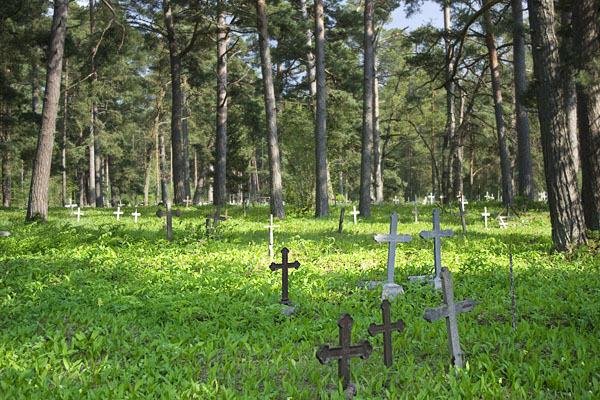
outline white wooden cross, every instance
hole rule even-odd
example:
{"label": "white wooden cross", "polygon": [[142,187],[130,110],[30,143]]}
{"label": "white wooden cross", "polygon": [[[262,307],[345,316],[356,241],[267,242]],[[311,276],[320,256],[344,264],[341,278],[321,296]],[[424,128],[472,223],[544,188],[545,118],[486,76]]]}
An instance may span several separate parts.
{"label": "white wooden cross", "polygon": [[418,203],[415,198],[414,206],[414,210],[412,212],[415,216],[415,223],[418,223],[418,212],[417,205]]}
{"label": "white wooden cross", "polygon": [[77,205],[77,204],[72,203],[72,201],[73,200],[69,199],[69,204],[67,205],[65,205],[65,207],[70,209],[70,214],[72,217],[73,213],[73,208],[78,206]]}
{"label": "white wooden cross", "polygon": [[434,208],[432,213],[433,217],[433,231],[420,231],[420,237],[424,239],[434,239],[434,264],[435,272],[433,281],[435,290],[441,287],[441,248],[441,237],[452,237],[454,233],[452,230],[440,230],[440,215],[438,209]]}
{"label": "white wooden cross", "polygon": [[435,197],[432,192],[431,194],[430,192],[430,195],[426,197],[429,199],[431,205],[433,205],[435,201]]}
{"label": "white wooden cross", "polygon": [[139,214],[136,207],[136,209],[135,212],[130,215],[134,216],[134,222],[137,223],[137,220],[138,216],[141,216],[140,212]]}
{"label": "white wooden cross", "polygon": [[484,196],[486,201],[488,201],[493,200],[493,196],[490,196],[488,191],[487,190],[485,196]]}
{"label": "white wooden cross", "polygon": [[269,250],[270,258],[272,259],[274,255],[273,244],[274,240],[273,235],[273,229],[276,228],[280,227],[280,225],[274,225],[273,222],[273,216],[271,213],[270,218],[270,224],[266,226],[263,226],[263,228],[268,228],[269,230]]}
{"label": "white wooden cross", "polygon": [[120,211],[120,206],[118,206],[117,211],[116,211],[112,213],[116,215],[117,222],[118,220],[119,222],[120,216],[121,215],[125,213]]}
{"label": "white wooden cross", "polygon": [[539,193],[538,194],[538,201],[546,201],[547,199],[547,193],[545,192],[541,192]]}
{"label": "white wooden cross", "polygon": [[123,207],[126,205],[124,204],[120,201],[117,205],[119,206],[117,207]]}
{"label": "white wooden cross", "polygon": [[352,215],[353,215],[354,220],[354,224],[357,225],[357,215],[361,212],[356,210],[356,206],[353,206],[353,211],[349,213]]}
{"label": "white wooden cross", "polygon": [[80,216],[84,215],[84,213],[80,211],[80,207],[78,207],[77,210],[77,212],[73,214],[77,215],[77,222],[80,222]]}
{"label": "white wooden cross", "polygon": [[446,197],[442,194],[440,194],[439,199],[440,197],[440,202],[443,210],[443,199]]}
{"label": "white wooden cross", "polygon": [[487,217],[491,215],[491,214],[487,212],[487,207],[484,207],[484,213],[480,214],[484,217],[485,228],[488,229],[487,222]]}
{"label": "white wooden cross", "polygon": [[183,200],[186,209],[189,209],[189,204],[192,203],[192,199],[191,201],[188,195],[185,200]]}
{"label": "white wooden cross", "polygon": [[427,204],[428,197],[426,196],[425,196],[422,204],[425,205]]}
{"label": "white wooden cross", "polygon": [[399,200],[400,201],[396,195],[393,200],[396,205],[399,204]]}
{"label": "white wooden cross", "polygon": [[508,223],[504,220],[504,216],[500,216],[498,217],[499,221],[500,228],[507,229],[508,225]]}

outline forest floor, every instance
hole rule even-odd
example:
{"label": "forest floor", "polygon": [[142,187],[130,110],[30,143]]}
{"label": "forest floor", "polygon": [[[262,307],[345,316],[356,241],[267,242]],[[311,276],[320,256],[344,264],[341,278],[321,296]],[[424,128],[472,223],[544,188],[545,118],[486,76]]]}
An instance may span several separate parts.
{"label": "forest floor", "polygon": [[[373,217],[354,225],[347,211],[343,233],[337,234],[339,208],[331,207],[331,218],[316,219],[296,208],[286,207],[287,217],[275,231],[275,262],[281,262],[280,248],[288,247],[290,261],[299,260],[300,268],[290,272],[289,298],[297,310],[291,315],[281,314],[281,271],[271,272],[268,248],[268,207],[254,207],[244,219],[241,207],[228,207],[231,218],[221,225],[219,240],[205,238],[205,215],[214,212],[214,207],[191,207],[173,222],[174,243],[168,243],[155,207],[140,208],[141,220],[135,224],[129,207],[117,222],[112,209],[87,209],[79,224],[67,209],[51,209],[47,223],[24,223],[25,212],[17,209],[0,209],[0,229],[12,232],[10,237],[0,237],[0,393],[2,398],[46,398],[287,399],[344,398],[335,362],[321,366],[314,354],[321,344],[338,345],[337,319],[345,312],[353,317],[352,344],[368,339],[375,349],[367,360],[351,360],[352,381],[358,388],[357,398],[540,398],[600,398],[600,243],[597,238],[574,253],[553,254],[548,211],[541,202],[512,220],[508,230],[500,229],[494,218],[486,231],[480,216],[484,206],[498,213],[500,203],[476,203],[468,205],[467,234],[463,236],[459,218],[442,213],[440,229],[453,229],[455,236],[442,239],[442,264],[452,271],[456,301],[469,297],[479,302],[473,312],[458,315],[460,338],[466,364],[463,370],[451,370],[445,321],[427,322],[421,317],[426,308],[442,305],[442,294],[428,285],[407,282],[407,276],[433,272],[433,241],[419,238],[419,231],[432,229],[432,206],[420,206],[419,223],[415,223],[411,206],[372,206]],[[412,242],[397,244],[396,280],[407,292],[392,302],[392,321],[403,318],[407,329],[393,335],[393,367],[384,367],[382,336],[370,337],[366,331],[371,322],[381,324],[381,287],[371,291],[357,287],[359,281],[385,279],[387,245],[373,241],[374,233],[388,233],[390,212],[399,212],[398,233],[412,234]],[[509,254],[513,256],[517,330],[512,329]]]}

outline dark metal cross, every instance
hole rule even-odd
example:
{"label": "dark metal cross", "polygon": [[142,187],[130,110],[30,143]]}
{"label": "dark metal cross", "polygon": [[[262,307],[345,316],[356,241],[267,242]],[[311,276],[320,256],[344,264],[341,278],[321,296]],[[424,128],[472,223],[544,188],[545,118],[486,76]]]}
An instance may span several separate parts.
{"label": "dark metal cross", "polygon": [[166,217],[167,225],[166,224],[167,232],[167,240],[172,243],[172,217],[175,216],[179,217],[183,214],[181,210],[177,210],[171,211],[171,200],[167,200],[167,207],[166,212],[160,209],[156,212],[156,216],[160,218]]}
{"label": "dark metal cross", "polygon": [[288,263],[288,258],[289,250],[285,247],[281,250],[282,256],[282,264],[271,263],[270,268],[273,271],[280,269],[282,270],[282,298],[279,304],[289,305],[290,303],[288,296],[288,269],[293,268],[297,269],[300,265],[298,261],[292,263]]}
{"label": "dark metal cross", "polygon": [[374,235],[375,242],[385,242],[389,243],[388,251],[387,272],[387,279],[389,283],[394,283],[395,256],[396,254],[396,245],[398,242],[402,242],[406,243],[411,241],[412,239],[411,235],[405,234],[398,235],[397,232],[398,216],[396,212],[393,212],[390,217],[390,234],[380,234]]}
{"label": "dark metal cross", "polygon": [[345,213],[345,209],[343,206],[341,209],[339,222],[338,233],[342,233],[343,226]]}
{"label": "dark metal cross", "polygon": [[375,336],[380,333],[383,333],[384,339],[384,364],[389,368],[392,364],[392,332],[395,331],[402,332],[405,328],[404,320],[400,319],[394,323],[391,322],[391,311],[390,313],[391,306],[389,301],[386,298],[381,304],[383,325],[376,325],[375,323],[371,323],[368,329],[368,331],[371,336]]}
{"label": "dark metal cross", "polygon": [[449,237],[453,236],[453,230],[440,230],[440,214],[438,209],[434,207],[433,212],[433,231],[421,231],[420,236],[425,239],[432,238],[434,239],[434,260],[435,270],[434,281],[434,285],[437,289],[439,283],[441,268],[441,237]]}
{"label": "dark metal cross", "polygon": [[330,347],[327,345],[322,345],[315,354],[320,363],[325,364],[333,360],[338,360],[338,376],[344,380],[342,384],[344,389],[348,387],[350,380],[350,362],[351,358],[359,357],[365,359],[369,357],[373,350],[371,344],[365,340],[361,340],[358,345],[351,345],[351,330],[354,321],[348,313],[344,313],[337,321],[339,328],[339,347]]}
{"label": "dark metal cross", "polygon": [[463,369],[463,360],[459,337],[457,321],[457,315],[461,313],[473,311],[477,303],[468,297],[463,301],[455,303],[453,289],[451,273],[447,267],[443,267],[441,272],[442,286],[442,292],[445,305],[437,308],[429,308],[424,312],[423,317],[427,322],[432,322],[442,318],[446,318],[446,322],[449,348],[453,365]]}

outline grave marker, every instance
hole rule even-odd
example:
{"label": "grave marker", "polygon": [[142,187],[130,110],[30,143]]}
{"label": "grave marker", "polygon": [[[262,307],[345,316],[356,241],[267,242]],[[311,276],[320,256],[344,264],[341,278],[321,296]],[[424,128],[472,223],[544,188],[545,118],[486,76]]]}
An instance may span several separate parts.
{"label": "grave marker", "polygon": [[487,207],[484,207],[484,213],[481,214],[484,219],[485,228],[488,229],[487,216],[488,218],[491,214],[487,212]]}
{"label": "grave marker", "polygon": [[396,205],[398,205],[400,201],[396,195],[393,200]]}
{"label": "grave marker", "polygon": [[118,221],[119,221],[120,214],[121,215],[125,213],[120,211],[120,206],[118,206],[117,211],[116,211],[112,213],[116,215],[117,222]]}
{"label": "grave marker", "polygon": [[353,211],[349,213],[354,216],[354,225],[357,225],[357,215],[361,212],[356,210],[356,206],[353,206]]}
{"label": "grave marker", "polygon": [[[220,215],[221,206],[219,204],[217,207],[214,215],[207,215],[206,218],[206,232],[207,236],[213,233],[214,233],[219,221],[225,221],[226,217]],[[211,218],[212,220],[212,225],[211,222]]]}
{"label": "grave marker", "polygon": [[338,360],[338,377],[343,379],[342,385],[345,390],[350,382],[350,362],[352,358],[358,357],[365,359],[369,357],[373,350],[371,344],[365,340],[361,340],[358,345],[351,345],[351,330],[354,321],[348,313],[344,313],[337,321],[339,328],[339,346],[335,347],[331,347],[327,345],[322,345],[316,353],[316,357],[321,364],[326,364],[330,361]]}
{"label": "grave marker", "polygon": [[346,208],[342,207],[340,212],[339,225],[338,229],[338,233],[342,233],[343,226],[345,213],[345,209]]}
{"label": "grave marker", "polygon": [[419,214],[417,206],[417,202],[415,200],[414,205],[414,210],[412,212],[415,216],[415,223],[418,223],[418,214]]}
{"label": "grave marker", "polygon": [[452,230],[440,230],[440,216],[438,208],[433,208],[433,231],[420,231],[420,237],[424,239],[434,239],[434,258],[435,272],[433,281],[435,289],[439,289],[441,286],[440,276],[441,270],[441,237],[452,237],[454,233]]}
{"label": "grave marker", "polygon": [[459,368],[463,368],[463,360],[459,337],[457,321],[457,315],[461,313],[473,311],[477,303],[471,299],[467,298],[460,302],[455,303],[452,282],[451,272],[446,267],[442,267],[442,292],[445,305],[437,308],[429,308],[424,312],[423,317],[427,322],[432,322],[445,317],[448,337],[448,343],[451,356],[452,364]]}
{"label": "grave marker", "polygon": [[431,191],[429,196],[426,197],[428,198],[431,205],[433,205],[435,201],[435,197]]}
{"label": "grave marker", "polygon": [[280,227],[280,225],[274,225],[273,222],[273,216],[274,215],[270,214],[270,224],[266,226],[263,226],[263,228],[268,228],[269,230],[269,250],[270,258],[273,259],[274,254],[273,245],[274,241],[273,234],[273,229],[276,228]]}
{"label": "grave marker", "polygon": [[172,203],[170,199],[167,202],[167,210],[163,211],[159,209],[156,213],[156,216],[160,218],[166,217],[167,223],[166,227],[167,231],[167,240],[172,243],[172,217],[175,216],[180,217],[183,211],[179,210],[172,211],[171,208]]}
{"label": "grave marker", "polygon": [[503,229],[507,229],[508,225],[508,224],[504,219],[505,217],[500,215],[499,217],[498,215],[499,223],[500,227]]}
{"label": "grave marker", "polygon": [[387,270],[387,279],[389,283],[394,284],[394,279],[395,260],[396,252],[396,243],[401,242],[406,243],[411,241],[412,239],[411,235],[405,234],[397,235],[398,214],[394,211],[390,217],[390,234],[380,234],[374,235],[374,241],[380,242],[389,243],[388,251]]}
{"label": "grave marker", "polygon": [[77,215],[77,222],[80,222],[80,216],[84,215],[84,213],[80,211],[80,207],[78,207],[77,210],[77,212],[73,214],[76,215]]}
{"label": "grave marker", "polygon": [[538,195],[538,201],[546,201],[547,199],[547,193],[545,192],[539,192]]}
{"label": "grave marker", "polygon": [[189,197],[190,196],[186,196],[186,198],[187,199],[183,200],[183,203],[185,204],[185,208],[188,209],[189,209],[189,205],[193,202]]}
{"label": "grave marker", "polygon": [[137,223],[137,220],[139,216],[141,216],[140,212],[139,214],[136,207],[136,209],[135,212],[130,215],[134,216],[134,222]]}
{"label": "grave marker", "polygon": [[401,332],[405,329],[405,324],[403,320],[399,319],[394,323],[391,322],[391,311],[390,313],[391,305],[387,299],[384,299],[380,306],[382,310],[382,325],[376,325],[375,323],[371,323],[368,329],[368,331],[371,336],[375,336],[380,333],[383,333],[384,339],[384,364],[389,368],[392,364],[392,332],[396,331]]}
{"label": "grave marker", "polygon": [[8,231],[0,231],[0,237],[6,237],[10,236],[11,233]]}
{"label": "grave marker", "polygon": [[73,216],[73,208],[78,206],[77,205],[77,204],[72,203],[72,199],[69,199],[69,204],[65,205],[65,207],[70,209],[70,215]]}
{"label": "grave marker", "polygon": [[289,268],[293,268],[298,269],[300,265],[298,261],[294,261],[293,263],[288,263],[288,258],[289,250],[285,247],[281,250],[282,256],[282,264],[271,263],[270,267],[271,271],[282,270],[282,298],[279,304],[287,305],[291,305],[288,297],[288,272]]}
{"label": "grave marker", "polygon": [[461,219],[463,234],[466,234],[466,230],[465,215],[470,213],[468,212],[470,211],[464,210],[464,204],[466,203],[458,201],[458,204],[459,208],[459,212],[453,214],[456,216],[459,216]]}

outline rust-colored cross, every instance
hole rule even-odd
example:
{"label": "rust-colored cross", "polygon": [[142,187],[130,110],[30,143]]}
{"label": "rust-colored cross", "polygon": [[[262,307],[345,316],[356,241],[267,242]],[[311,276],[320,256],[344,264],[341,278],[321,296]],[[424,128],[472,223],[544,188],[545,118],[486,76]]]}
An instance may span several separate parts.
{"label": "rust-colored cross", "polygon": [[405,322],[401,319],[393,323],[391,321],[391,304],[386,298],[381,304],[383,325],[376,325],[375,323],[371,323],[368,329],[368,331],[371,336],[375,336],[378,334],[383,333],[384,339],[384,364],[389,368],[392,364],[392,332],[396,331],[401,332],[405,329]]}
{"label": "rust-colored cross", "polygon": [[156,213],[156,216],[160,218],[166,217],[166,221],[167,223],[166,227],[167,231],[167,240],[172,243],[172,217],[175,216],[179,217],[183,214],[181,210],[177,210],[171,211],[171,204],[172,204],[171,200],[167,200],[167,210],[165,211],[159,209]]}
{"label": "rust-colored cross", "polygon": [[288,269],[293,268],[297,269],[300,265],[298,261],[294,261],[293,263],[288,263],[288,258],[289,250],[285,247],[281,250],[282,256],[282,264],[271,263],[270,268],[273,271],[280,269],[282,270],[282,298],[279,304],[289,305],[290,303],[288,296]]}
{"label": "rust-colored cross", "polygon": [[339,347],[330,347],[327,345],[322,345],[315,354],[320,363],[325,364],[333,360],[338,360],[338,376],[344,380],[342,384],[344,389],[348,387],[350,380],[350,364],[351,358],[359,357],[365,359],[369,357],[373,350],[371,344],[365,340],[361,340],[358,345],[351,345],[351,330],[354,321],[348,313],[344,313],[337,321],[339,328]]}

